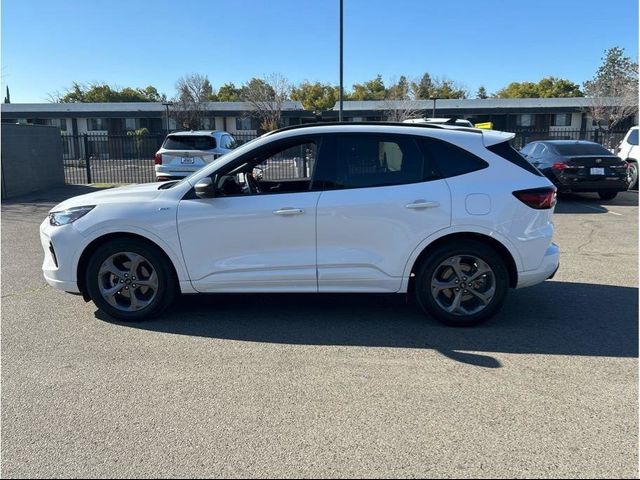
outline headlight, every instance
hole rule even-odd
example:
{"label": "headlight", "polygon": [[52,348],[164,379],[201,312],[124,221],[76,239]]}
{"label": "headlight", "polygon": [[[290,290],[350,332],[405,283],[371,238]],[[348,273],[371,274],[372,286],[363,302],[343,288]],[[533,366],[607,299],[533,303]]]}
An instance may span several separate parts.
{"label": "headlight", "polygon": [[87,206],[75,207],[62,211],[53,212],[49,213],[49,219],[50,225],[55,226],[60,226],[69,224],[74,222],[85,215],[95,207],[96,206]]}

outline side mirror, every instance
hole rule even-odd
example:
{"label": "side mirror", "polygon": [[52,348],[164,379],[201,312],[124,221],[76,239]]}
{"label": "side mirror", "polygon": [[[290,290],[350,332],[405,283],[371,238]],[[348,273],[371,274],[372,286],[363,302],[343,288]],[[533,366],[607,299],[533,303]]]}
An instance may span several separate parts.
{"label": "side mirror", "polygon": [[215,187],[214,183],[210,177],[205,177],[198,182],[195,186],[195,195],[199,198],[203,199],[206,198],[211,198],[215,197]]}

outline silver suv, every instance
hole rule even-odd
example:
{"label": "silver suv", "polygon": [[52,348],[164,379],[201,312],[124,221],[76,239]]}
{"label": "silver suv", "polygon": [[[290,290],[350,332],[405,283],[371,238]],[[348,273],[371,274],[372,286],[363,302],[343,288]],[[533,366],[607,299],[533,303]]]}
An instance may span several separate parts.
{"label": "silver suv", "polygon": [[184,131],[168,134],[162,146],[155,156],[155,171],[156,177],[159,181],[176,179],[180,179],[187,176],[207,164],[212,162],[233,149],[235,142],[231,134],[225,131]]}

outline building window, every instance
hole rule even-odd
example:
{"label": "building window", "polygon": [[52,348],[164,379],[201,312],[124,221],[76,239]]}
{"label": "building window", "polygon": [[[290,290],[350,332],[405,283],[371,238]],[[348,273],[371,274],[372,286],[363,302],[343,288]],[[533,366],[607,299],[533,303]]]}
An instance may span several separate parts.
{"label": "building window", "polygon": [[567,114],[554,114],[552,118],[552,126],[561,126],[565,127],[567,126],[571,126],[571,114],[569,113]]}
{"label": "building window", "polygon": [[87,121],[88,131],[104,131],[108,130],[107,123],[107,119],[105,118],[88,118]]}
{"label": "building window", "polygon": [[236,130],[240,131],[241,130],[257,130],[258,126],[257,123],[257,119],[250,117],[236,117]]}
{"label": "building window", "polygon": [[534,115],[532,114],[521,114],[516,116],[516,126],[521,127],[533,127],[535,124],[534,119]]}
{"label": "building window", "polygon": [[124,119],[125,123],[125,130],[128,131],[134,131],[140,128],[141,128],[140,123],[140,119],[132,118],[126,118]]}

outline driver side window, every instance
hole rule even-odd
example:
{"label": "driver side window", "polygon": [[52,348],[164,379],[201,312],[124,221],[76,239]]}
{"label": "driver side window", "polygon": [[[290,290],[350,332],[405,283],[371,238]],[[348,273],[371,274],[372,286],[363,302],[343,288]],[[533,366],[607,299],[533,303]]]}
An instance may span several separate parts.
{"label": "driver side window", "polygon": [[311,179],[318,155],[318,141],[307,139],[295,142],[287,142],[278,148],[266,150],[218,178],[217,189],[221,196],[253,195],[302,192],[310,190]]}

